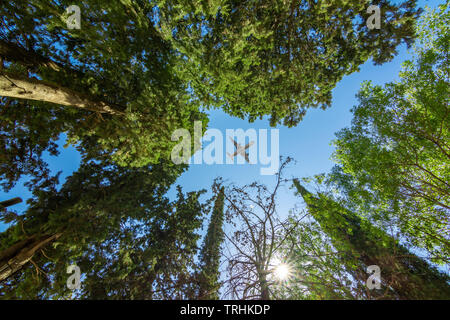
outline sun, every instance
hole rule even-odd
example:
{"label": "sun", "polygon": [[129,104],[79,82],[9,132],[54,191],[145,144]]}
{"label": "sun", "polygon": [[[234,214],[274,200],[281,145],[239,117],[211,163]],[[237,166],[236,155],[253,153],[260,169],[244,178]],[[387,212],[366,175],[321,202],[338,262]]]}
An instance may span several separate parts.
{"label": "sun", "polygon": [[289,278],[290,274],[290,269],[288,265],[283,263],[281,263],[277,265],[274,271],[274,274],[277,279],[281,281],[287,280]]}

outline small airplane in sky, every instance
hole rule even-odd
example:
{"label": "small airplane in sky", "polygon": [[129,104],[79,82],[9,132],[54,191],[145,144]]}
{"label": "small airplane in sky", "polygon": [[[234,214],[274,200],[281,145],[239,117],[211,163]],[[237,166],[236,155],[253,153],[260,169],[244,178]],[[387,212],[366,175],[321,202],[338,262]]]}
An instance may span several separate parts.
{"label": "small airplane in sky", "polygon": [[231,154],[227,152],[227,154],[232,160],[235,156],[239,155],[243,156],[248,163],[251,164],[250,160],[249,159],[249,153],[244,151],[254,144],[254,141],[249,142],[245,147],[244,147],[238,143],[230,137],[229,137],[230,139],[233,143],[235,145],[236,151],[234,154]]}

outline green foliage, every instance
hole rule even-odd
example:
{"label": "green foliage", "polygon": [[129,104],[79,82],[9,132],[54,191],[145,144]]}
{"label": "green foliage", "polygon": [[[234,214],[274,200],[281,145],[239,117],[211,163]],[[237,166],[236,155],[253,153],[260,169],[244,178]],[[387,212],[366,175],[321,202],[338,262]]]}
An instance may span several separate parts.
{"label": "green foliage", "polygon": [[[45,165],[41,156],[44,150],[56,155],[54,142],[61,133],[67,133],[68,143],[75,144],[88,160],[106,151],[117,164],[138,167],[169,158],[174,142],[170,140],[172,131],[179,128],[192,130],[193,122],[200,119],[206,127],[207,119],[199,107],[220,107],[234,116],[248,117],[250,121],[270,114],[272,126],[282,121],[289,126],[297,125],[309,107],[328,107],[331,102],[331,90],[343,76],[358,70],[358,66],[372,57],[375,63],[389,61],[395,54],[397,45],[403,41],[409,44],[414,36],[413,25],[419,10],[414,9],[415,1],[406,1],[400,5],[392,5],[385,1],[380,2],[384,18],[383,29],[370,32],[365,25],[367,7],[371,1],[350,1],[307,3],[286,5],[284,1],[119,1],[84,1],[81,5],[81,29],[67,29],[65,9],[72,4],[69,0],[57,1],[32,0],[25,3],[7,3],[1,8],[2,24],[0,35],[3,41],[23,48],[19,57],[3,56],[5,70],[26,77],[35,77],[57,87],[63,87],[87,96],[93,101],[103,101],[122,115],[102,114],[40,102],[3,98],[0,110],[2,126],[0,147],[5,151],[4,162],[0,172],[5,188],[9,189],[23,174],[45,178]],[[12,124],[36,135],[23,140],[24,133],[10,128]],[[32,110],[35,117],[25,117],[24,108]]]}
{"label": "green foliage", "polygon": [[280,237],[280,255],[286,257],[286,263],[290,269],[290,274],[287,281],[271,287],[274,299],[307,300],[324,300],[357,299],[358,297],[355,286],[347,269],[343,264],[343,257],[333,246],[332,242],[322,230],[319,223],[313,219],[309,219],[305,221],[298,221],[298,215],[291,215],[286,222],[286,229],[289,233]]}
{"label": "green foliage", "polygon": [[428,250],[431,260],[437,263],[448,263],[450,246],[446,232],[450,207],[450,165],[449,88],[449,45],[450,41],[449,24],[450,20],[449,3],[441,6],[437,12],[431,11],[424,16],[418,28],[419,39],[415,47],[415,52],[413,60],[405,62],[403,70],[400,74],[400,81],[382,86],[374,86],[369,82],[364,84],[358,94],[359,105],[353,108],[354,117],[351,127],[342,130],[337,134],[335,158],[339,166],[335,168],[331,180],[343,187],[342,189],[362,211],[371,210],[376,213],[375,218],[380,221],[392,221],[408,239],[412,245]]}
{"label": "green foliage", "polygon": [[41,158],[45,151],[54,157],[59,154],[56,143],[60,133],[66,130],[66,123],[74,118],[69,115],[48,109],[41,103],[35,103],[31,105],[23,101],[8,101],[4,98],[0,98],[1,103],[0,108],[0,171],[1,185],[5,191],[11,189],[14,185],[21,177],[26,175],[34,177],[39,180],[48,178],[49,173],[46,162]]}
{"label": "green foliage", "polygon": [[[77,146],[88,159],[100,151],[107,151],[115,162],[121,165],[141,166],[158,162],[159,158],[170,159],[170,151],[175,143],[170,140],[173,130],[180,128],[192,129],[194,121],[201,120],[206,127],[207,117],[199,111],[199,104],[191,99],[188,84],[179,78],[177,69],[178,59],[175,51],[167,41],[163,40],[154,26],[153,4],[142,1],[136,2],[85,1],[81,5],[81,30],[68,30],[64,17],[65,8],[73,3],[66,1],[54,2],[35,0],[27,3],[7,4],[1,8],[2,21],[1,38],[7,42],[21,47],[31,54],[52,62],[51,66],[36,63],[25,63],[19,58],[8,56],[3,57],[5,70],[27,77],[32,75],[57,87],[63,87],[87,96],[94,101],[103,101],[124,115],[96,114],[90,111],[33,101],[25,102],[14,99],[3,99],[1,109],[1,122],[23,127],[25,131],[36,131],[38,146],[34,140],[24,144],[18,143],[19,133],[11,133],[7,126],[2,126],[3,149],[15,148],[24,153],[31,149],[36,152],[24,160],[23,174],[36,173],[42,166],[40,155],[44,150],[54,152],[52,141],[63,132],[67,134],[68,142]],[[2,172],[2,178],[8,179],[9,187],[22,172]],[[24,107],[33,112],[23,112]],[[18,169],[16,164],[10,169]]]}
{"label": "green foliage", "polygon": [[219,268],[221,256],[221,246],[224,240],[223,228],[224,212],[224,187],[219,186],[218,189],[210,221],[200,254],[200,264],[201,268],[199,278],[199,290],[198,297],[201,299],[218,299],[219,297],[220,281],[219,283],[220,273]]}
{"label": "green foliage", "polygon": [[[331,103],[331,91],[344,76],[359,70],[359,66],[371,58],[377,65],[391,60],[396,53],[396,47],[402,42],[411,43],[414,37],[414,22],[420,11],[415,8],[416,1],[404,1],[399,4],[392,4],[388,1],[355,0],[337,1],[264,1],[257,0],[235,1],[167,1],[158,1],[162,33],[185,58],[186,78],[191,82],[193,74],[198,76],[190,83],[197,97],[208,106],[220,107],[231,115],[253,121],[266,115],[270,116],[271,125],[282,123],[288,126],[295,126],[305,114],[307,109],[313,107],[328,108]],[[380,30],[369,30],[366,25],[367,9],[371,4],[377,4],[381,7],[383,24]]]}
{"label": "green foliage", "polygon": [[306,203],[310,214],[319,224],[321,228],[331,240],[333,246],[339,253],[343,265],[346,271],[350,273],[358,283],[357,289],[364,292],[365,282],[368,277],[366,270],[369,265],[377,265],[382,271],[381,285],[382,289],[371,293],[372,298],[395,299],[448,299],[450,295],[449,277],[430,265],[424,260],[414,254],[398,243],[398,241],[381,229],[376,227],[368,220],[347,209],[328,195],[320,192],[316,197],[306,190],[295,178],[294,185]]}
{"label": "green foliage", "polygon": [[2,251],[32,234],[49,234],[62,233],[61,237],[34,255],[33,263],[0,284],[1,298],[31,299],[68,298],[72,293],[66,286],[67,276],[66,267],[76,263],[82,271],[82,290],[76,291],[74,297],[93,299],[138,299],[179,298],[190,292],[192,274],[199,236],[196,232],[202,225],[203,206],[199,202],[198,198],[202,192],[194,192],[184,195],[178,187],[177,200],[171,202],[164,195],[183,168],[164,163],[137,169],[126,169],[111,163],[90,162],[82,165],[80,169],[70,177],[58,192],[55,183],[35,188],[35,197],[30,201],[28,210],[8,229],[0,234]]}
{"label": "green foliage", "polygon": [[[96,112],[44,102],[0,97],[0,180],[4,190],[10,190],[23,175],[32,177],[28,185],[34,194],[25,213],[1,212],[0,221],[13,224],[0,235],[0,253],[30,236],[62,234],[58,239],[37,252],[28,265],[0,285],[1,299],[63,299],[72,297],[86,299],[151,299],[218,298],[220,247],[223,240],[224,190],[219,188],[208,230],[196,265],[198,230],[207,207],[198,200],[202,192],[183,194],[180,187],[173,202],[164,195],[186,167],[173,165],[169,160],[172,147],[171,134],[176,129],[185,128],[192,132],[194,121],[201,120],[205,128],[208,120],[201,108],[220,108],[232,115],[252,121],[269,115],[271,124],[297,125],[310,107],[330,107],[332,89],[344,76],[359,70],[359,66],[371,58],[376,65],[392,60],[400,43],[410,44],[415,37],[416,1],[409,0],[395,6],[387,1],[300,1],[235,0],[82,1],[81,6],[81,30],[68,30],[65,11],[72,1],[33,0],[1,5],[0,52],[0,71],[40,80],[57,88],[67,88],[94,101],[107,103],[116,114]],[[335,158],[339,164],[330,176],[316,176],[316,181],[336,186],[340,201],[329,194],[312,195],[295,180],[314,220],[299,224],[293,219],[277,227],[291,230],[278,245],[289,254],[297,282],[288,292],[281,287],[269,288],[267,274],[280,230],[272,228],[270,252],[266,257],[266,225],[272,215],[265,218],[258,242],[252,235],[258,226],[247,224],[255,248],[263,247],[255,267],[263,297],[310,299],[387,298],[450,298],[448,279],[400,244],[381,227],[392,222],[409,244],[428,250],[432,262],[447,263],[450,252],[445,232],[448,227],[450,170],[449,163],[449,11],[448,3],[437,12],[428,12],[417,28],[418,39],[414,60],[405,62],[400,82],[377,86],[365,83],[358,95],[360,105],[354,108],[353,126],[337,134]],[[42,155],[58,155],[56,142],[64,132],[68,144],[74,144],[83,156],[82,166],[58,189],[58,175],[52,177]],[[382,268],[384,291],[367,295],[365,288],[366,265],[377,264]],[[73,293],[66,288],[67,266],[76,263],[83,273],[82,289]],[[382,9],[382,29],[368,31],[366,8],[377,3]],[[249,237],[239,230],[232,239],[247,245]],[[22,47],[15,56],[1,46]],[[265,197],[272,201],[268,211],[275,210],[274,197]],[[245,261],[241,266],[246,278],[248,271]],[[259,192],[267,189],[255,184]],[[241,201],[246,194],[238,191]]]}

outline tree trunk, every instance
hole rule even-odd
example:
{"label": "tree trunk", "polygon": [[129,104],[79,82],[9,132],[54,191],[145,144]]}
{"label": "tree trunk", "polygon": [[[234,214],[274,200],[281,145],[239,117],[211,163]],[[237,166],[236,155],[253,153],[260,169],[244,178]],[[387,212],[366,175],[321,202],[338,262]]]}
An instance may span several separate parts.
{"label": "tree trunk", "polygon": [[50,59],[44,57],[33,51],[27,50],[16,44],[2,40],[0,38],[0,56],[4,58],[8,61],[13,61],[29,67],[45,67],[50,68],[56,71],[60,71],[64,68],[61,65],[55,62]]}
{"label": "tree trunk", "polygon": [[270,300],[270,297],[268,284],[266,275],[263,270],[263,272],[260,272],[259,279],[260,286],[261,288],[261,300]]}
{"label": "tree trunk", "polygon": [[0,252],[0,282],[6,279],[22,268],[23,266],[31,260],[35,253],[35,252],[44,247],[49,243],[55,240],[61,236],[61,233],[50,235],[44,235],[40,236],[34,235],[26,239],[21,241],[6,249]]}
{"label": "tree trunk", "polygon": [[93,100],[92,98],[69,89],[52,84],[50,84],[40,80],[28,78],[22,78],[2,72],[0,75],[0,96],[3,96],[22,99],[42,101],[67,106],[72,106],[87,110],[115,115],[123,115],[124,113],[116,110],[105,102]]}
{"label": "tree trunk", "polygon": [[[70,89],[47,83],[36,79],[22,78],[4,73],[0,74],[0,96],[5,96],[23,99],[35,100],[69,106],[73,106],[84,109],[102,113],[123,115],[124,113],[119,111],[110,104],[92,98],[86,95],[78,93]],[[8,61],[15,62],[36,69],[42,67],[48,68],[74,76],[83,75],[79,71],[66,67],[48,58],[44,57],[33,51],[25,49],[18,45],[0,39],[0,57]]]}
{"label": "tree trunk", "polygon": [[5,208],[22,202],[24,200],[20,199],[22,198],[16,197],[15,198],[7,200],[0,202],[0,210],[4,209]]}

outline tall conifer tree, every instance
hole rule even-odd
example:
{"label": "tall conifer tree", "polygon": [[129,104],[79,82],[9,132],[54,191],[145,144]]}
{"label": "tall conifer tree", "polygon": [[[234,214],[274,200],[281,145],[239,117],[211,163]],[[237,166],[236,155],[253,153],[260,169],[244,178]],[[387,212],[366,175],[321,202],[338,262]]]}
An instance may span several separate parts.
{"label": "tall conifer tree", "polygon": [[296,178],[293,184],[306,203],[311,214],[320,225],[324,232],[328,234],[338,252],[343,252],[344,264],[354,277],[365,285],[366,281],[369,276],[366,272],[368,266],[377,265],[381,271],[381,290],[374,291],[373,296],[380,298],[407,299],[450,299],[450,293],[449,278],[431,266],[425,261],[402,246],[392,237],[382,230],[372,225],[369,221],[346,209],[337,202],[322,193],[315,196],[304,188]]}
{"label": "tall conifer tree", "polygon": [[224,187],[220,187],[215,201],[213,210],[207,233],[205,237],[200,255],[201,269],[199,283],[199,299],[219,299],[219,291],[220,285],[219,280],[220,274],[219,270],[221,245],[224,239],[223,231],[224,209]]}

